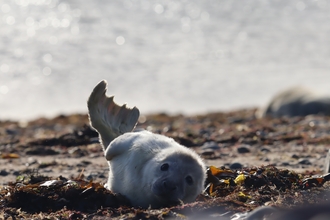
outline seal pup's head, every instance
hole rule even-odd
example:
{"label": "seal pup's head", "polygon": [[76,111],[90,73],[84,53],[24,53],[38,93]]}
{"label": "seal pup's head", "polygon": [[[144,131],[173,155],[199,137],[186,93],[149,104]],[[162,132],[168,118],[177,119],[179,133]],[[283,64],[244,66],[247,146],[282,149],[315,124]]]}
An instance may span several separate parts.
{"label": "seal pup's head", "polygon": [[161,153],[157,155],[145,165],[146,168],[143,174],[144,178],[148,179],[150,190],[150,195],[153,199],[152,207],[158,207],[176,205],[183,203],[193,202],[199,194],[203,191],[206,174],[206,168],[200,157],[194,152],[187,148],[181,146],[180,150],[173,148],[163,149]]}

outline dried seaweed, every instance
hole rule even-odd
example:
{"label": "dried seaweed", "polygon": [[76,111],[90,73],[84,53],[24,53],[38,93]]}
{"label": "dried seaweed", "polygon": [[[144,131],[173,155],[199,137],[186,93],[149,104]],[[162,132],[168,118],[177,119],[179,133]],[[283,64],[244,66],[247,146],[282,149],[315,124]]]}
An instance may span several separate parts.
{"label": "dried seaweed", "polygon": [[200,216],[217,213],[232,213],[251,210],[256,207],[269,202],[273,203],[273,205],[284,206],[295,204],[313,203],[317,202],[326,201],[327,197],[325,192],[329,192],[329,187],[323,187],[324,184],[330,180],[329,175],[306,178],[292,171],[285,169],[278,169],[273,166],[269,166],[248,168],[238,171],[222,168],[211,167],[208,170],[205,193],[198,198],[196,203],[181,205],[174,207],[160,209],[156,211],[138,209],[130,206],[129,202],[123,196],[114,194],[110,191],[106,189],[99,183],[91,181],[87,181],[80,178],[68,179],[61,177],[54,179],[43,176],[28,176],[24,178],[19,178],[16,182],[2,188],[0,192],[1,204],[6,213],[14,207],[21,212],[33,214],[35,215],[40,212],[50,212],[55,213],[65,209],[71,212],[70,216],[80,218],[93,213],[102,216],[119,216],[133,219],[138,218],[148,218],[152,219],[161,218],[178,218],[190,216]]}

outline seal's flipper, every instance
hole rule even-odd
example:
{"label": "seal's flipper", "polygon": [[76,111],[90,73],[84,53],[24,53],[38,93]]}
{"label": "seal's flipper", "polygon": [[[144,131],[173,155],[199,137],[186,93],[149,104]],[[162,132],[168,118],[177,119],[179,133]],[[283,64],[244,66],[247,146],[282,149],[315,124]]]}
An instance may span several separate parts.
{"label": "seal's flipper", "polygon": [[98,132],[101,138],[104,151],[107,148],[111,141],[120,135],[124,133],[132,131],[136,125],[139,117],[139,111],[136,107],[130,108],[126,107],[126,105],[120,106],[113,101],[114,97],[110,97],[106,96],[107,86],[107,82],[103,79],[93,90],[88,100],[89,119],[92,127]]}

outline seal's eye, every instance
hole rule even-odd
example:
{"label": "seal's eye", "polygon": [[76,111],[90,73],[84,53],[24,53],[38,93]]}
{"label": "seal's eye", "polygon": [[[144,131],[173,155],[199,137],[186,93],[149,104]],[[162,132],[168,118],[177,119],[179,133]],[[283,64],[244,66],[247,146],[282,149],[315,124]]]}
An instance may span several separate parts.
{"label": "seal's eye", "polygon": [[185,179],[188,185],[192,185],[193,184],[193,180],[191,176],[187,176]]}
{"label": "seal's eye", "polygon": [[163,171],[167,171],[169,168],[169,164],[165,163],[166,164],[162,164],[160,168],[162,172]]}

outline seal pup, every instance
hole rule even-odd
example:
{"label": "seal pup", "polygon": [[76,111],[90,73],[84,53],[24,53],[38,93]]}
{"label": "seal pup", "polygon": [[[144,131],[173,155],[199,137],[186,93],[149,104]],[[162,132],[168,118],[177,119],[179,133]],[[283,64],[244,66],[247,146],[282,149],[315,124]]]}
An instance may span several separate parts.
{"label": "seal pup", "polygon": [[101,142],[110,171],[106,187],[113,192],[122,194],[128,198],[133,206],[139,206],[146,209],[150,206],[154,208],[176,205],[182,202],[186,203],[193,202],[196,198],[203,190],[206,177],[206,168],[201,158],[193,151],[183,146],[176,142],[171,138],[146,131],[132,132],[136,125],[139,117],[139,110],[135,107],[129,109],[126,105],[120,106],[113,101],[114,97],[108,97],[106,94],[107,83],[104,79],[94,88],[88,100],[89,119],[91,125],[99,134]]}
{"label": "seal pup", "polygon": [[330,202],[325,202],[327,203],[311,204],[305,205],[298,207],[296,207],[290,210],[279,210],[278,212],[274,212],[272,216],[266,219],[273,220],[329,220],[330,218],[330,208],[329,210]]}
{"label": "seal pup", "polygon": [[283,91],[277,94],[273,97],[268,105],[263,109],[261,109],[256,112],[256,117],[260,118],[268,116],[277,117],[287,116],[289,117],[300,116],[304,116],[313,114],[317,114],[330,115],[330,97],[322,96],[304,87],[298,86],[297,87],[293,87]]}
{"label": "seal pup", "polygon": [[[276,207],[266,206],[262,206],[255,209],[246,215],[244,219],[246,220],[326,220],[330,219],[329,202],[325,203],[313,204],[298,206],[292,209],[288,209]],[[240,216],[236,214],[235,219],[243,219],[238,217]]]}

